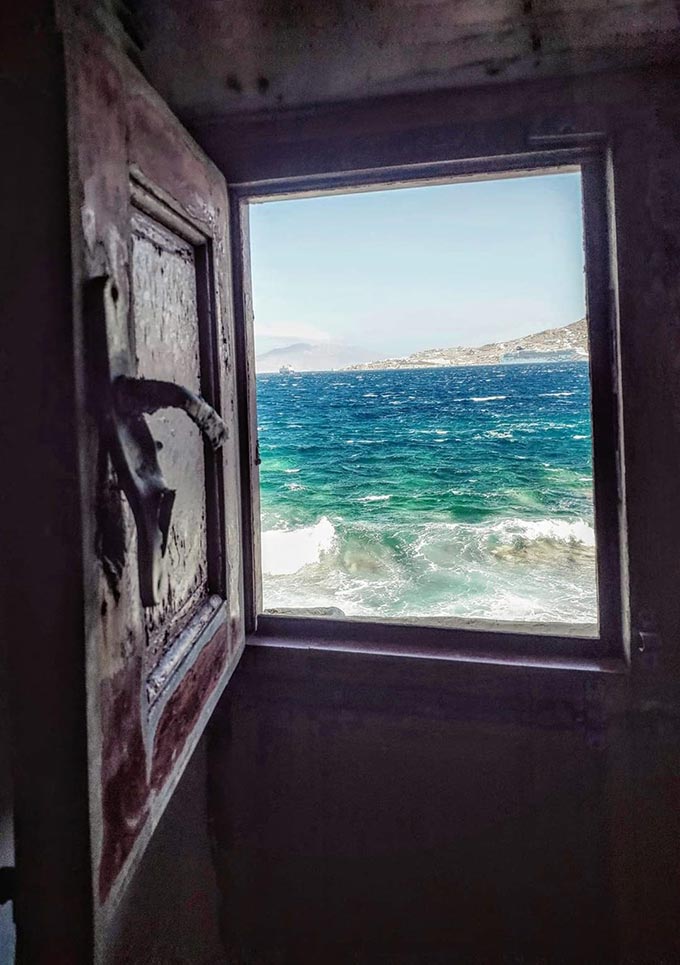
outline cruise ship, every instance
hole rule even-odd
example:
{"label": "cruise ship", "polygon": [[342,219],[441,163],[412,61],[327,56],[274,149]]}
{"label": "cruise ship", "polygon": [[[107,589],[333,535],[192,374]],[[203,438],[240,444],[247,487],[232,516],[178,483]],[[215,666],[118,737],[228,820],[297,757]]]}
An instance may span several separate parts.
{"label": "cruise ship", "polygon": [[549,350],[543,351],[525,349],[520,346],[515,349],[502,355],[500,359],[500,364],[528,364],[570,362],[589,360],[587,354],[578,349]]}

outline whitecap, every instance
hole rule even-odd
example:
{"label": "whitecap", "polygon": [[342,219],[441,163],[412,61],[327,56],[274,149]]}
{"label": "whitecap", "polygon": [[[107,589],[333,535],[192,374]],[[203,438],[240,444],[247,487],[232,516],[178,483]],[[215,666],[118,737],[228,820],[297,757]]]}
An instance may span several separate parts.
{"label": "whitecap", "polygon": [[315,525],[290,530],[286,529],[265,530],[262,534],[262,570],[265,575],[289,575],[297,572],[306,566],[319,562],[323,553],[329,552],[335,543],[336,533],[333,524],[325,515]]}
{"label": "whitecap", "polygon": [[518,536],[530,540],[551,540],[556,542],[573,543],[579,543],[589,547],[595,547],[595,532],[593,527],[586,521],[582,519],[571,520],[551,519],[524,520],[520,519],[509,519],[498,522],[492,529],[505,536]]}
{"label": "whitecap", "polygon": [[470,400],[477,403],[481,402],[500,400],[504,400],[508,397],[505,395],[491,395],[493,396],[481,397],[471,397]]}
{"label": "whitecap", "polygon": [[391,499],[391,495],[369,495],[367,496],[358,498],[357,501],[362,503],[367,502],[371,502],[386,501]]}
{"label": "whitecap", "polygon": [[576,393],[573,391],[561,391],[557,392],[541,393],[540,392],[539,397],[548,397],[546,398],[555,397],[566,397],[574,395]]}
{"label": "whitecap", "polygon": [[287,474],[292,474],[299,473],[301,470],[298,468],[288,468],[283,471]]}

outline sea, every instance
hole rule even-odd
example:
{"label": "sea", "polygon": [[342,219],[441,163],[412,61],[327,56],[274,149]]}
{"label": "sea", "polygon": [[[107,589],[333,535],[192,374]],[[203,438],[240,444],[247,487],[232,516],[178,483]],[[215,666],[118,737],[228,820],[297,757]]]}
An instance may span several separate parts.
{"label": "sea", "polygon": [[337,608],[348,616],[384,618],[460,618],[577,624],[596,624],[597,604],[589,369],[585,362],[259,375],[257,379],[261,495],[264,610]]}

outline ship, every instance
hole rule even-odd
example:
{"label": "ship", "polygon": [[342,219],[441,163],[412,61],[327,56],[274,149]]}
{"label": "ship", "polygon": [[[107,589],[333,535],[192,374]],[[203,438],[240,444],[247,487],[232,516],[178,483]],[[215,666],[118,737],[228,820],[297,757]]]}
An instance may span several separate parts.
{"label": "ship", "polygon": [[512,351],[504,353],[500,358],[500,364],[529,364],[575,362],[589,360],[586,352],[571,348],[552,350],[531,350],[519,346]]}
{"label": "ship", "polygon": [[290,364],[283,364],[279,370],[279,374],[286,375],[290,375],[295,374],[295,371]]}

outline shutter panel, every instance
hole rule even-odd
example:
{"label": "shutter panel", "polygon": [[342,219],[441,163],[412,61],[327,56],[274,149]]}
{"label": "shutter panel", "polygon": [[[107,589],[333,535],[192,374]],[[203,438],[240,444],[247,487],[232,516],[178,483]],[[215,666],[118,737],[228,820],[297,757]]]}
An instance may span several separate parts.
{"label": "shutter panel", "polygon": [[81,471],[83,496],[85,639],[88,714],[89,788],[95,928],[100,944],[120,896],[243,649],[240,506],[227,194],[225,181],[132,64],[97,29],[75,22],[66,31],[73,196],[73,244],[76,300],[81,299],[81,336],[75,367],[82,379]]}

